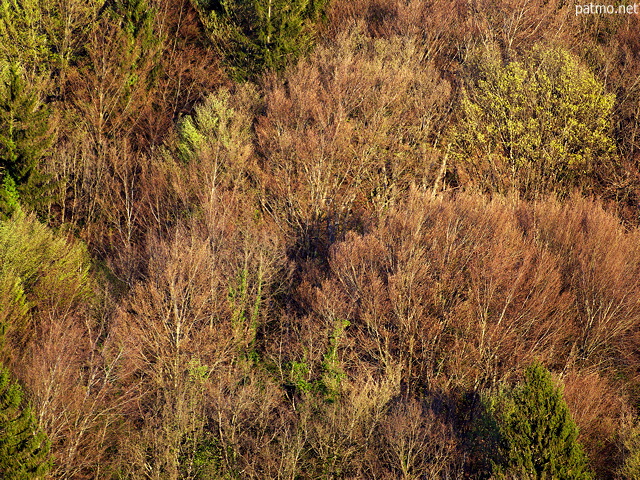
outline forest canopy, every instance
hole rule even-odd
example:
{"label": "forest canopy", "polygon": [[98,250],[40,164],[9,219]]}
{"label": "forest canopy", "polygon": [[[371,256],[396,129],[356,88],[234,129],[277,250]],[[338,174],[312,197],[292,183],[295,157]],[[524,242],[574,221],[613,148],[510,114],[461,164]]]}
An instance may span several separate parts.
{"label": "forest canopy", "polygon": [[575,6],[559,0],[106,0],[0,0],[0,476],[19,479],[513,479],[636,479],[640,474],[640,22],[637,15],[575,14]]}

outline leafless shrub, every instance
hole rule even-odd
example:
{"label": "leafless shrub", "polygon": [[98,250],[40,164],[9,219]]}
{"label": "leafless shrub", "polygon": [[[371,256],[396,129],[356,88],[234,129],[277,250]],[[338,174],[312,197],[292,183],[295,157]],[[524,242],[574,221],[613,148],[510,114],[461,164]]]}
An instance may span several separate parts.
{"label": "leafless shrub", "polygon": [[369,364],[382,369],[394,362],[403,364],[403,379],[414,387],[436,381],[474,388],[500,379],[518,365],[542,356],[558,355],[568,334],[559,317],[571,309],[571,296],[563,292],[559,268],[554,256],[531,244],[518,230],[513,209],[498,199],[490,203],[473,196],[460,196],[454,200],[433,200],[424,195],[414,194],[408,202],[394,209],[369,233],[363,236],[352,234],[332,248],[329,260],[330,272],[328,279],[323,281],[311,305],[319,318],[343,318],[350,321],[344,348],[348,355],[347,365]]}
{"label": "leafless shrub", "polygon": [[391,473],[406,479],[418,479],[422,478],[441,479],[457,478],[460,473],[460,461],[453,436],[450,428],[432,412],[416,399],[410,399],[394,406],[385,420],[381,430],[383,447],[382,455]]}
{"label": "leafless shrub", "polygon": [[629,414],[629,406],[626,399],[613,384],[600,374],[594,371],[578,371],[572,370],[562,377],[564,385],[563,394],[572,415],[579,429],[579,440],[591,462],[592,467],[598,478],[612,478],[620,467],[621,457],[618,447],[620,425],[625,423],[625,419]]}
{"label": "leafless shrub", "polygon": [[23,377],[31,395],[33,405],[39,416],[39,421],[49,438],[55,458],[55,466],[52,473],[58,478],[94,478],[105,474],[111,466],[111,459],[108,452],[116,443],[117,435],[120,431],[122,407],[131,400],[129,393],[118,393],[118,380],[119,358],[108,355],[104,341],[105,323],[95,321],[86,312],[84,317],[72,315],[43,318],[35,342],[29,349],[26,357],[14,367]]}
{"label": "leafless shrub", "polygon": [[575,196],[567,206],[557,202],[540,203],[536,209],[536,235],[540,243],[563,260],[563,282],[574,292],[575,324],[578,334],[573,343],[573,360],[587,360],[594,363],[615,361],[623,349],[627,337],[637,330],[640,301],[638,289],[640,261],[638,249],[637,230],[627,232],[617,219],[594,202]]}
{"label": "leafless shrub", "polygon": [[362,33],[359,26],[349,33],[341,33],[334,41],[318,46],[309,58],[301,61],[287,72],[282,80],[270,79],[265,86],[266,111],[255,126],[264,175],[262,181],[264,208],[271,213],[285,231],[291,230],[311,244],[319,237],[332,241],[354,226],[354,213],[365,206],[379,213],[389,206],[413,183],[431,186],[437,164],[434,147],[449,93],[449,86],[436,72],[425,44],[413,37],[396,36],[389,39],[374,39]]}

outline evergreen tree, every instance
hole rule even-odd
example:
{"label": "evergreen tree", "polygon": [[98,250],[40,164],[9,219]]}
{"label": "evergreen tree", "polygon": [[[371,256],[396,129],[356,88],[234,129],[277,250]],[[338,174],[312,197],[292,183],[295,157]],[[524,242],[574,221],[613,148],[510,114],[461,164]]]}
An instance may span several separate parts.
{"label": "evergreen tree", "polygon": [[526,370],[524,382],[494,399],[489,408],[495,418],[501,446],[499,454],[493,468],[497,478],[512,478],[544,480],[588,480],[592,478],[586,457],[577,441],[578,431],[559,388],[554,386],[551,375],[542,365],[535,363]]}
{"label": "evergreen tree", "polygon": [[619,436],[624,460],[617,470],[618,478],[627,479],[636,479],[640,478],[640,419],[634,416],[628,416],[622,420],[620,427]]}
{"label": "evergreen tree", "polygon": [[11,212],[16,201],[16,191],[21,203],[34,206],[41,202],[45,188],[45,177],[38,170],[39,163],[51,144],[51,138],[48,134],[50,110],[39,100],[39,93],[36,88],[28,84],[22,69],[18,64],[14,63],[6,66],[0,73],[0,210],[7,214]]}
{"label": "evergreen tree", "polygon": [[11,380],[9,373],[6,368],[0,366],[0,477],[6,480],[23,480],[43,477],[50,468],[49,451],[49,444],[44,433],[38,429],[33,413],[23,405],[22,391],[19,385]]}
{"label": "evergreen tree", "polygon": [[41,74],[47,74],[52,56],[49,39],[44,28],[45,21],[40,0],[0,0],[0,40],[0,62],[18,63],[22,65],[31,77],[35,77]]}
{"label": "evergreen tree", "polygon": [[313,39],[313,30],[314,24],[322,14],[328,0],[201,0],[199,6],[209,30],[214,45],[218,46],[237,80],[253,77],[265,69],[279,70],[311,46]]}

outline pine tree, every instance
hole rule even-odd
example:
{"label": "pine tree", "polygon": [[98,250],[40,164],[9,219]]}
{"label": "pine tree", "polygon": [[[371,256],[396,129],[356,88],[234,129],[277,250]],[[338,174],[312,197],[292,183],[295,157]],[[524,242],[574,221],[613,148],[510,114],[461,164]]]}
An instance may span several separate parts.
{"label": "pine tree", "polygon": [[40,103],[39,94],[36,88],[28,84],[20,64],[14,63],[6,66],[0,73],[0,184],[0,210],[6,214],[12,211],[11,202],[15,202],[15,191],[22,204],[34,206],[41,202],[45,189],[46,178],[38,170],[39,163],[51,144],[51,138],[48,134],[50,112],[46,105]]}
{"label": "pine tree", "polygon": [[19,385],[11,380],[9,373],[6,368],[0,366],[0,477],[6,480],[23,480],[43,477],[50,468],[49,451],[49,444],[44,433],[38,429],[34,415],[29,408],[23,406],[22,391]]}
{"label": "pine tree", "polygon": [[199,8],[209,29],[212,41],[221,51],[234,76],[240,80],[254,77],[265,69],[280,70],[289,62],[310,47],[313,41],[313,26],[322,14],[328,0],[204,0],[199,3]]}
{"label": "pine tree", "polygon": [[494,472],[497,478],[512,478],[544,480],[589,480],[593,478],[586,457],[577,441],[578,431],[560,391],[553,383],[551,375],[542,365],[535,363],[526,370],[524,382],[498,396],[489,407],[496,420],[501,446],[498,458],[494,465]]}

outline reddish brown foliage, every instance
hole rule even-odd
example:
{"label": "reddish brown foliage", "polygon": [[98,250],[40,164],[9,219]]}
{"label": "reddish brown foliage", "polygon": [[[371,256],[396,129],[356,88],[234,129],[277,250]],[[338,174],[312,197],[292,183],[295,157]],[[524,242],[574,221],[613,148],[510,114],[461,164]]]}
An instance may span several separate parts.
{"label": "reddish brown foliage", "polygon": [[[60,195],[50,210],[57,224],[69,224],[89,245],[105,273],[100,301],[85,299],[64,304],[65,292],[53,297],[44,285],[31,311],[36,327],[10,337],[5,356],[25,387],[54,448],[57,478],[195,478],[202,454],[210,461],[200,478],[459,478],[478,461],[468,442],[481,395],[490,394],[537,359],[558,374],[593,467],[601,478],[613,478],[620,463],[635,454],[616,431],[632,432],[640,394],[640,233],[637,229],[639,41],[637,17],[575,17],[572,5],[538,0],[511,1],[336,0],[331,6],[316,50],[279,75],[267,74],[256,84],[217,89],[226,80],[207,44],[197,12],[188,0],[154,0],[154,31],[159,42],[145,57],[142,44],[128,45],[115,23],[101,17],[101,28],[84,30],[84,50],[57,78],[60,137],[48,166]],[[620,162],[604,166],[593,190],[606,201],[573,196],[562,201],[540,195],[537,203],[461,191],[446,148],[456,113],[462,68],[477,42],[496,44],[504,60],[519,59],[535,42],[566,48],[580,55],[617,97],[615,119]],[[202,141],[187,154],[180,119],[201,109],[208,125],[197,131]],[[606,203],[627,220],[627,228],[602,206]],[[231,112],[231,120],[217,115],[216,100]],[[150,81],[130,83],[131,75]]]}

